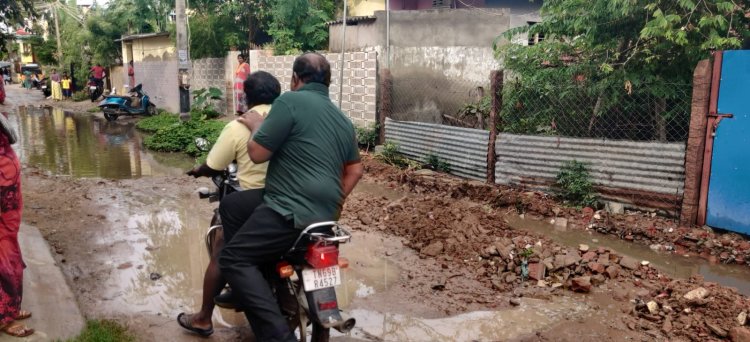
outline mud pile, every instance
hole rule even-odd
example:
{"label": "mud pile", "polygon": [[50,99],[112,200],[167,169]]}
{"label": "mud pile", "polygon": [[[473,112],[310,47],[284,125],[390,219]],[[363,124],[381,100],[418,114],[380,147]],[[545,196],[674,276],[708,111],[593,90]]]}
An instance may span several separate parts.
{"label": "mud pile", "polygon": [[[587,292],[616,287],[607,285],[613,282],[636,289],[635,295],[621,294],[619,300],[631,302],[632,310],[623,317],[629,329],[639,330],[656,339],[704,341],[730,338],[734,341],[749,341],[750,331],[744,328],[750,302],[735,290],[693,278],[686,280],[673,280],[657,271],[647,262],[620,255],[604,247],[582,245],[577,248],[564,247],[541,235],[510,229],[502,218],[511,213],[524,212],[531,215],[567,217],[570,223],[637,242],[650,244],[653,249],[682,252],[690,251],[713,254],[725,250],[716,257],[719,261],[744,259],[744,254],[729,251],[747,251],[740,237],[733,234],[716,235],[703,229],[676,229],[669,220],[644,213],[613,215],[601,212],[563,208],[546,195],[461,180],[440,174],[403,172],[368,161],[368,180],[407,191],[406,195],[396,200],[355,195],[347,201],[344,216],[353,229],[375,229],[405,238],[406,244],[425,258],[435,258],[446,268],[457,266],[473,274],[476,280],[499,293],[517,292],[521,288],[562,296],[568,291]],[[701,287],[707,290],[696,299],[687,299],[685,295]]]}
{"label": "mud pile", "polygon": [[392,188],[398,188],[415,193],[457,199],[466,199],[485,204],[497,209],[514,210],[518,213],[543,218],[566,218],[571,229],[591,229],[597,232],[615,236],[621,239],[648,246],[654,250],[679,254],[699,256],[713,262],[728,264],[750,264],[750,241],[745,237],[732,233],[715,232],[708,228],[687,228],[678,226],[675,219],[667,218],[648,212],[628,212],[621,214],[612,214],[587,208],[580,209],[564,207],[550,195],[526,189],[487,184],[482,182],[466,180],[447,175],[424,170],[420,171],[404,171],[368,158],[365,163],[369,177]]}
{"label": "mud pile", "polygon": [[719,340],[728,338],[733,341],[750,341],[750,331],[746,326],[749,303],[747,298],[738,294],[734,289],[722,287],[713,283],[705,283],[698,277],[694,277],[688,280],[677,280],[660,283],[656,286],[649,287],[633,300],[634,305],[627,322],[628,327],[634,330],[659,331],[672,340],[676,339],[698,341]]}

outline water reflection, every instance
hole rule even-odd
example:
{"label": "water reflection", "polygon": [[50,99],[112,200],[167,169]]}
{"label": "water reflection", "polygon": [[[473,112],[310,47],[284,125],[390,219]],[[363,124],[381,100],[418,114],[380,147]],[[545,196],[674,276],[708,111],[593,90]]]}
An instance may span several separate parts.
{"label": "water reflection", "polygon": [[136,130],[133,123],[110,122],[91,115],[66,112],[58,108],[19,107],[18,115],[10,121],[15,124],[20,136],[17,151],[23,163],[38,167],[58,175],[66,175],[76,177],[97,177],[115,179],[133,178],[156,175],[177,175],[192,165],[192,159],[184,157],[168,160],[170,165],[162,165],[158,154],[147,153],[143,150],[141,137]]}

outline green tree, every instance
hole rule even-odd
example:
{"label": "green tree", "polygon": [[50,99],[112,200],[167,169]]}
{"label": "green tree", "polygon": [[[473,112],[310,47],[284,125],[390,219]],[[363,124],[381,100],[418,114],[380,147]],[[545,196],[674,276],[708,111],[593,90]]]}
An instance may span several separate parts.
{"label": "green tree", "polygon": [[[710,56],[711,51],[739,48],[750,35],[750,9],[748,3],[731,0],[545,0],[541,9],[542,23],[507,31],[497,41],[495,46],[498,57],[518,80],[507,87],[504,112],[512,111],[510,107],[525,105],[519,98],[528,90],[538,97],[582,97],[590,109],[591,123],[613,103],[618,103],[618,99],[632,93],[643,92],[658,100],[653,104],[657,122],[662,126],[670,113],[665,109],[667,101],[682,95],[684,90],[674,84],[690,84],[693,69],[697,62]],[[518,44],[498,44],[528,34],[541,34],[546,38],[533,46],[522,46]],[[517,130],[528,130],[549,119],[542,116],[539,120],[526,117]],[[663,128],[657,135],[663,140],[666,135]]]}
{"label": "green tree", "polygon": [[191,0],[190,5],[193,12],[189,18],[191,40],[190,44],[191,58],[195,59],[209,57],[224,57],[227,50],[234,48],[243,51],[254,47],[258,34],[266,29],[265,25],[268,21],[269,9],[269,0],[227,0],[223,1],[201,0]]}
{"label": "green tree", "polygon": [[271,22],[269,26],[269,34],[273,37],[275,53],[280,54],[294,54],[304,51],[320,49],[324,47],[328,37],[328,29],[325,23],[332,18],[336,8],[332,0],[274,0],[271,10]]}
{"label": "green tree", "polygon": [[[13,28],[23,23],[24,18],[28,16],[32,17],[35,13],[32,0],[0,0],[0,27],[4,27]],[[10,37],[4,30],[0,30],[0,51],[8,51],[7,43]]]}

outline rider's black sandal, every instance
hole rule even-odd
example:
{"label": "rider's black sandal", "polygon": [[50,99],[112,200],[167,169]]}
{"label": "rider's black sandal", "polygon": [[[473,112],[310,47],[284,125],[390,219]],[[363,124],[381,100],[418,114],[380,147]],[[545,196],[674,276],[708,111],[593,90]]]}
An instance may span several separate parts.
{"label": "rider's black sandal", "polygon": [[213,327],[208,329],[204,329],[193,327],[191,323],[188,319],[188,315],[183,312],[178,315],[177,321],[180,326],[201,336],[206,337],[210,336],[214,332]]}

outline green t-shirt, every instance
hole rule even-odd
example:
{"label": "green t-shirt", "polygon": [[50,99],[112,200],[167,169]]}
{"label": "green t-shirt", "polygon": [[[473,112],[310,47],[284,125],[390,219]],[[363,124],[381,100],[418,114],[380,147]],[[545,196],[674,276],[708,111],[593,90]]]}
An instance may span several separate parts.
{"label": "green t-shirt", "polygon": [[264,201],[268,206],[283,216],[293,220],[296,228],[303,228],[313,223],[338,219],[343,203],[342,178],[344,167],[349,164],[359,162],[359,153],[354,129],[352,123],[330,100],[328,87],[317,83],[303,85],[298,91],[285,93],[275,100],[271,110],[261,126],[253,137],[254,141],[272,152],[267,174]]}

